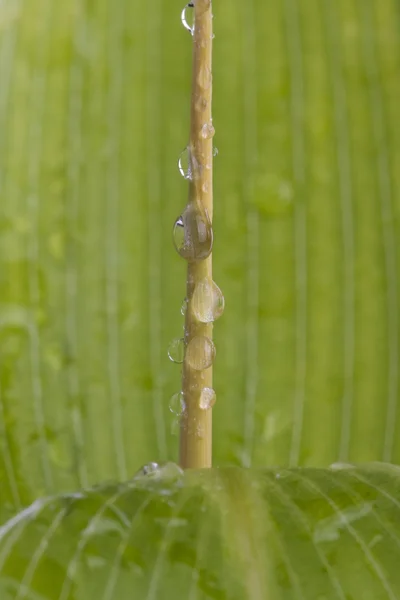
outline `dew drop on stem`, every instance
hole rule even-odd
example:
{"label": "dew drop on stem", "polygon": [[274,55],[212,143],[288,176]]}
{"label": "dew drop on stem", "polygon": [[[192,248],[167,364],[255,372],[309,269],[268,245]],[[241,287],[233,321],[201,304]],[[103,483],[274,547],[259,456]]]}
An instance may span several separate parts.
{"label": "dew drop on stem", "polygon": [[211,118],[209,121],[202,126],[201,133],[201,137],[204,139],[211,139],[215,134],[215,129],[212,122]]}
{"label": "dew drop on stem", "polygon": [[210,279],[204,279],[196,284],[192,299],[192,306],[193,312],[197,320],[203,323],[210,323],[218,319],[223,314],[225,302],[222,292],[215,282]]}
{"label": "dew drop on stem", "polygon": [[205,111],[208,105],[208,102],[206,98],[200,95],[196,97],[195,102],[195,107],[197,111],[201,112]]}
{"label": "dew drop on stem", "polygon": [[207,90],[211,87],[212,79],[212,74],[210,69],[206,66],[201,66],[197,77],[197,81],[199,85],[202,89]]}
{"label": "dew drop on stem", "polygon": [[188,304],[188,300],[189,299],[185,298],[182,303],[181,308],[181,313],[184,317],[186,315]]}
{"label": "dew drop on stem", "polygon": [[189,25],[188,21],[187,20],[187,11],[190,7],[191,9],[195,6],[193,2],[188,2],[190,3],[186,4],[182,11],[181,16],[181,21],[184,27],[187,31],[189,31],[192,36],[194,35],[194,25]]}
{"label": "dew drop on stem", "polygon": [[215,358],[216,352],[215,347],[211,339],[206,336],[195,336],[189,343],[187,347],[185,359],[188,365],[195,370],[199,370],[199,371],[210,368]]}
{"label": "dew drop on stem", "polygon": [[216,394],[215,392],[212,388],[206,387],[202,389],[200,394],[199,405],[202,410],[208,410],[214,406],[216,402]]}
{"label": "dew drop on stem", "polygon": [[179,417],[180,416],[184,413],[186,407],[184,399],[184,395],[182,391],[177,393],[172,396],[169,404],[169,408],[170,412]]}
{"label": "dew drop on stem", "polygon": [[179,364],[183,363],[184,357],[184,338],[175,338],[170,342],[168,349],[168,356],[171,361],[175,363]]}
{"label": "dew drop on stem", "polygon": [[180,173],[185,180],[191,181],[193,176],[191,160],[189,147],[186,147],[181,153],[178,160],[178,168]]}
{"label": "dew drop on stem", "polygon": [[190,202],[187,206],[181,216],[176,219],[173,231],[173,239],[175,247],[180,256],[190,262],[195,262],[206,259],[211,253],[213,244],[213,232],[211,223],[207,211],[196,202]]}

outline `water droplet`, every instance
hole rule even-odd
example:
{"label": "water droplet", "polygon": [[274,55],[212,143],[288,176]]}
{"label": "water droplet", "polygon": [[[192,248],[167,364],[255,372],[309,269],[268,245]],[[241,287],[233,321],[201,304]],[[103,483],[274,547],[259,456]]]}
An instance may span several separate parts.
{"label": "water droplet", "polygon": [[181,216],[175,222],[173,233],[173,238],[175,247],[179,254],[188,261],[193,262],[206,259],[211,254],[213,242],[213,232],[211,223],[206,210],[201,207],[195,202],[188,204]]}
{"label": "water droplet", "polygon": [[184,338],[174,338],[168,348],[168,356],[171,361],[178,364],[183,363],[184,357]]}
{"label": "water droplet", "polygon": [[197,96],[195,100],[195,106],[197,111],[202,112],[207,108],[208,104],[208,103],[207,99],[202,96]]}
{"label": "water droplet", "polygon": [[184,395],[182,391],[173,395],[170,401],[169,406],[169,410],[175,415],[179,417],[180,416],[184,413],[186,407],[184,399]]}
{"label": "water droplet", "polygon": [[213,150],[213,156],[216,157],[219,153],[219,151],[217,147],[214,147]]}
{"label": "water droplet", "polygon": [[215,321],[223,314],[225,303],[224,297],[221,290],[213,280],[204,279],[197,284],[193,293],[192,302],[193,312],[199,322],[208,323]]}
{"label": "water droplet", "polygon": [[209,189],[209,184],[207,181],[203,183],[202,187],[202,191],[205,193],[207,193]]}
{"label": "water droplet", "polygon": [[204,437],[204,426],[200,424],[197,424],[196,429],[196,436],[201,439],[205,438]]}
{"label": "water droplet", "polygon": [[205,139],[211,139],[215,134],[215,129],[212,122],[211,118],[210,121],[206,123],[202,126],[201,133],[202,138]]}
{"label": "water droplet", "polygon": [[189,8],[193,8],[194,6],[193,2],[189,2],[184,8],[182,11],[181,16],[181,21],[185,29],[189,31],[193,37],[194,34],[194,25],[190,26],[187,21],[186,14],[187,9]]}
{"label": "water droplet", "polygon": [[156,479],[171,480],[179,479],[183,476],[183,471],[177,464],[170,462],[159,464],[155,462],[150,462],[137,471],[138,472],[134,475],[134,479],[140,479],[144,477],[152,479]]}
{"label": "water droplet", "polygon": [[188,305],[188,301],[187,298],[185,298],[182,303],[181,308],[181,313],[184,317],[186,314]]}
{"label": "water droplet", "polygon": [[206,387],[201,390],[200,397],[199,405],[202,410],[207,410],[213,407],[216,401],[216,395],[215,391],[211,388]]}
{"label": "water droplet", "polygon": [[158,463],[154,462],[149,462],[137,471],[133,478],[135,478],[148,475],[156,472],[160,469]]}
{"label": "water droplet", "polygon": [[201,88],[207,91],[210,87],[212,82],[212,74],[210,69],[206,66],[202,66],[199,71],[198,78],[197,76],[197,81]]}
{"label": "water droplet", "polygon": [[178,160],[178,168],[180,173],[184,178],[186,180],[192,180],[192,169],[190,153],[189,147],[186,147],[182,152]]}
{"label": "water droplet", "polygon": [[353,464],[349,463],[341,462],[337,462],[332,464],[329,466],[330,469],[335,471],[344,470],[348,470],[353,469],[355,468]]}
{"label": "water droplet", "polygon": [[188,344],[186,352],[186,361],[190,367],[196,370],[203,370],[209,368],[212,364],[215,358],[216,352],[215,347],[211,339],[205,336],[195,336]]}

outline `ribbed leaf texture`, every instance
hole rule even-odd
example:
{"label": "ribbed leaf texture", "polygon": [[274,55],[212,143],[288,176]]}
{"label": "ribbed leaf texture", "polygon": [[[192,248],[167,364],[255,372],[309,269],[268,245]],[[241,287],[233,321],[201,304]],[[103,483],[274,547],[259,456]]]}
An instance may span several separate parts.
{"label": "ribbed leaf texture", "polygon": [[[178,21],[182,6],[177,0],[0,0],[0,526],[0,598],[39,600],[153,598],[283,598],[367,600],[399,597],[398,475],[395,467],[369,467],[335,472],[318,469],[336,463],[400,462],[399,360],[400,64],[400,10],[398,0],[215,0],[214,92],[215,158],[214,275],[226,298],[225,313],[216,326],[214,465],[253,468],[186,475],[173,484],[154,480],[64,496],[106,481],[127,482],[144,462],[176,460],[178,442],[168,400],[179,390],[179,369],[167,360],[167,344],[182,333],[181,303],[185,293],[184,263],[172,249],[171,226],[186,204],[187,186],[175,164],[188,139],[192,39]],[[252,470],[270,465],[286,465],[291,471]]]}

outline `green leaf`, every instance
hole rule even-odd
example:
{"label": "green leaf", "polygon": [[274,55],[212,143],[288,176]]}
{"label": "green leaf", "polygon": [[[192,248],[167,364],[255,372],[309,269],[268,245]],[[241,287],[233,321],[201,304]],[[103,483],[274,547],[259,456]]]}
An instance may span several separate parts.
{"label": "green leaf", "polygon": [[[0,410],[2,498],[16,510],[42,495],[77,489],[109,479],[125,480],[148,460],[176,460],[178,443],[168,402],[179,389],[180,372],[167,358],[168,343],[182,331],[180,308],[185,292],[184,264],[172,247],[171,226],[185,204],[187,188],[175,165],[188,137],[191,54],[191,39],[178,20],[182,2],[121,0],[54,2],[50,0],[2,0],[0,8],[0,61],[2,68],[0,105]],[[301,0],[237,2],[215,1],[214,102],[215,141],[220,151],[215,160],[215,278],[226,297],[226,312],[215,328],[217,355],[215,366],[214,461],[217,465],[284,465],[325,466],[333,462],[400,461],[399,417],[398,235],[400,118],[398,109],[400,44],[396,2]]]}
{"label": "green leaf", "polygon": [[217,357],[215,365],[214,464],[246,467],[291,466],[291,471],[224,470],[186,475],[177,482],[149,481],[92,489],[99,481],[127,481],[148,460],[176,460],[178,442],[168,403],[179,388],[180,373],[167,359],[168,342],[181,334],[180,307],[185,293],[184,266],[171,245],[172,223],[185,205],[187,189],[175,166],[188,135],[191,55],[190,37],[178,21],[184,0],[69,0],[0,0],[0,600],[35,599],[88,600],[92,597],[141,598],[274,598],[370,600],[400,597],[398,572],[399,552],[398,475],[395,467],[372,466],[340,471],[313,469],[335,463],[400,462],[399,339],[400,78],[400,15],[397,0],[256,0],[215,2],[214,101],[215,142],[220,151],[215,161],[214,274],[226,297],[226,311],[215,330]]}
{"label": "green leaf", "polygon": [[2,599],[78,600],[97,597],[102,600],[135,598],[152,599],[188,598],[197,600],[205,598],[241,600],[316,599],[333,600],[363,597],[367,600],[396,599],[400,593],[400,575],[398,567],[400,556],[400,470],[389,465],[375,464],[359,468],[341,464],[331,469],[255,470],[227,469],[180,473],[178,468],[171,464],[146,476],[138,476],[126,484],[92,489],[82,493],[47,498],[37,502],[0,528],[0,587]]}

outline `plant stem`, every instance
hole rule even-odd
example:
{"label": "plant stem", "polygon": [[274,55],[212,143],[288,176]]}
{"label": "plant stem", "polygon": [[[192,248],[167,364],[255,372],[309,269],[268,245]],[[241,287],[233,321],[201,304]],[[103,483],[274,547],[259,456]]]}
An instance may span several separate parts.
{"label": "plant stem", "polygon": [[[189,203],[195,203],[206,210],[211,221],[213,213],[212,169],[213,165],[213,146],[212,137],[205,136],[203,127],[212,126],[211,116],[212,102],[212,9],[211,0],[194,0],[194,32],[193,71],[191,105],[191,124],[189,150],[192,176],[189,189]],[[212,467],[212,409],[204,410],[200,408],[199,401],[200,390],[205,387],[212,388],[212,367],[201,371],[192,369],[184,360],[182,379],[182,389],[186,405],[186,409],[182,417],[180,439],[180,463],[183,468],[203,468]],[[185,324],[185,346],[196,336],[206,336],[212,340],[212,323],[200,323],[193,313],[191,301],[196,284],[205,280],[212,281],[212,254],[203,261],[188,263],[187,278],[187,297],[188,303]]]}

